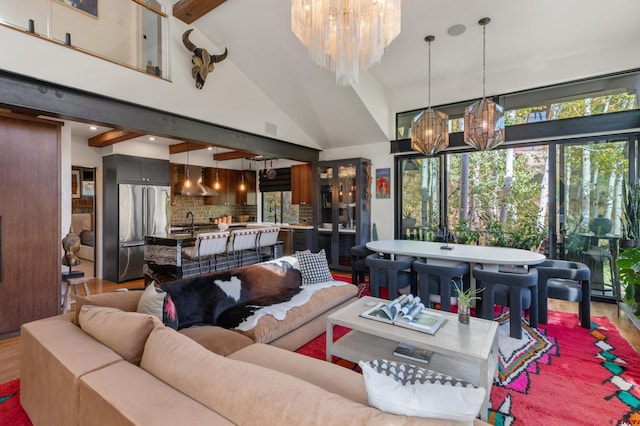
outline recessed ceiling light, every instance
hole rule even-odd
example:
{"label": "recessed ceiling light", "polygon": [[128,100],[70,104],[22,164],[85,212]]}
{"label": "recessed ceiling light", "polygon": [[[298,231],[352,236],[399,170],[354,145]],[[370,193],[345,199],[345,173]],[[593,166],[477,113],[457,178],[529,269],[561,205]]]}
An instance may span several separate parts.
{"label": "recessed ceiling light", "polygon": [[153,136],[149,137],[150,142],[151,141],[155,141],[155,137],[151,137]]}
{"label": "recessed ceiling light", "polygon": [[211,150],[213,149],[213,147],[209,147],[206,149]]}
{"label": "recessed ceiling light", "polygon": [[458,36],[462,34],[466,31],[466,26],[462,24],[456,24],[447,29],[447,33],[451,36]]}
{"label": "recessed ceiling light", "polygon": [[98,127],[96,126],[89,126],[89,129],[93,131],[98,130]]}

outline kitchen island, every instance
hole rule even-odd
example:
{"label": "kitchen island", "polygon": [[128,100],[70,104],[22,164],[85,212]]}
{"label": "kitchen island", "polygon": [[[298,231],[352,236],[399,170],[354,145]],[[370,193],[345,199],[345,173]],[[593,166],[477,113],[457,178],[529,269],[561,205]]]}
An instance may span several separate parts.
{"label": "kitchen island", "polygon": [[145,286],[155,279],[158,282],[166,282],[182,278],[186,276],[193,275],[191,268],[184,264],[182,256],[182,248],[195,245],[196,238],[189,233],[183,233],[179,234],[162,234],[150,236],[145,236],[144,255],[144,263],[143,270],[144,274]]}
{"label": "kitchen island", "polygon": [[[194,226],[195,232],[193,236],[190,232],[190,228],[182,225],[172,225],[172,231],[176,233],[145,236],[143,273],[144,271],[145,286],[152,281],[163,282],[171,281],[182,278],[208,272],[209,269],[201,271],[198,262],[184,257],[182,253],[182,248],[195,245],[198,233],[218,230],[217,225],[209,224],[204,231],[200,231]],[[274,254],[277,257],[287,254],[293,254],[297,250],[303,250],[311,248],[312,244],[311,239],[313,226],[306,224],[279,224],[247,222],[249,223],[229,223],[229,229],[252,228],[270,226],[276,226],[280,227],[279,243]],[[228,269],[234,266],[228,257],[221,255],[216,260],[216,270]],[[246,253],[242,260],[245,265],[260,262],[260,256],[256,253]],[[199,229],[204,229],[203,225]]]}

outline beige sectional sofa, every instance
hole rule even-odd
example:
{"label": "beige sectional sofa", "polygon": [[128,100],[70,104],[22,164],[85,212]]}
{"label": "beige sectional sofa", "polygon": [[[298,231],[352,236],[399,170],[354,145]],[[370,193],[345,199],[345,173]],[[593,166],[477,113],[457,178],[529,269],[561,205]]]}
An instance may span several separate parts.
{"label": "beige sectional sofa", "polygon": [[363,376],[351,370],[289,351],[307,342],[324,331],[326,315],[352,301],[356,294],[355,286],[343,285],[320,289],[303,305],[289,309],[284,320],[276,320],[268,315],[259,319],[256,326],[249,332],[240,332],[210,325],[189,327],[178,331],[165,326],[156,316],[135,312],[143,291],[116,292],[77,298],[75,312],[29,323],[22,326],[21,404],[35,425],[259,425],[368,425],[455,424],[446,421],[388,414],[368,405]]}

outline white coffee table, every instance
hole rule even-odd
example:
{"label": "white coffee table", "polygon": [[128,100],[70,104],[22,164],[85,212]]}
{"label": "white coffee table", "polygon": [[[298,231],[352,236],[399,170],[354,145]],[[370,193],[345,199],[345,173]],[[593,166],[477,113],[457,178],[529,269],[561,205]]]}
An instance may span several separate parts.
{"label": "white coffee table", "polygon": [[[456,377],[488,390],[480,412],[482,420],[487,420],[489,395],[497,369],[498,355],[497,322],[472,317],[468,325],[459,323],[456,314],[440,311],[435,312],[446,317],[447,321],[436,334],[432,335],[358,316],[371,307],[371,303],[388,302],[388,300],[369,297],[363,297],[328,316],[326,335],[326,355],[329,363],[333,355],[353,362],[386,359],[413,364]],[[417,363],[407,359],[395,357],[393,353],[399,342],[406,343],[433,351],[433,355],[428,364]],[[340,325],[352,330],[334,343],[333,338],[333,325]]]}

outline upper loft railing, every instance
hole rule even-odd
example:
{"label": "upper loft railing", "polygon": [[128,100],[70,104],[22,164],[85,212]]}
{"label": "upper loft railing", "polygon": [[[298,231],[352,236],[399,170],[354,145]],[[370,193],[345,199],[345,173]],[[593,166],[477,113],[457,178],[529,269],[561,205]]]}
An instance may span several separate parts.
{"label": "upper loft railing", "polygon": [[0,24],[12,28],[25,31],[61,44],[67,45],[79,51],[169,80],[168,35],[168,19],[160,4],[154,0],[82,0],[22,0],[0,2]]}

